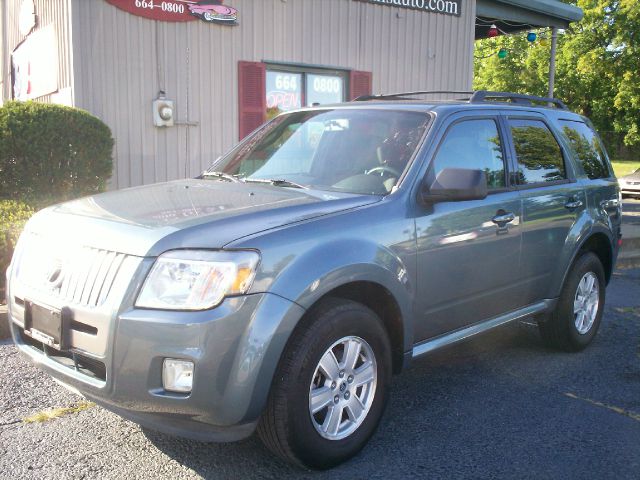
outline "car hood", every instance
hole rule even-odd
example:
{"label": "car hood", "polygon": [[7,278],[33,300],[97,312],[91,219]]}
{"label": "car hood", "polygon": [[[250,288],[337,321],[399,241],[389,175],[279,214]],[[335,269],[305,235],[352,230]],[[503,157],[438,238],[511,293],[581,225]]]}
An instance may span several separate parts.
{"label": "car hood", "polygon": [[66,242],[139,256],[155,256],[167,250],[179,248],[220,248],[237,239],[271,229],[362,206],[379,201],[379,196],[350,194],[313,190],[286,188],[260,184],[227,182],[216,180],[180,180],[105,193],[49,207],[35,215],[27,224],[26,231],[59,242]]}

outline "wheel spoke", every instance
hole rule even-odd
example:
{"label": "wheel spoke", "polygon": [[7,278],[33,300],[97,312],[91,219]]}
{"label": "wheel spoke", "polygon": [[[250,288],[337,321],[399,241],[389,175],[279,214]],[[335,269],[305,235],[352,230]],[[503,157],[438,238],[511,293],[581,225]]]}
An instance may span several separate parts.
{"label": "wheel spoke", "polygon": [[322,371],[328,379],[332,381],[336,381],[339,377],[339,370],[340,370],[338,362],[332,350],[328,350],[322,358],[319,366]]}
{"label": "wheel spoke", "polygon": [[349,400],[346,406],[348,415],[351,420],[355,422],[359,419],[363,412],[365,407],[357,396],[353,395]]}
{"label": "wheel spoke", "polygon": [[592,292],[594,285],[595,280],[593,276],[592,275],[588,275],[586,278],[586,284],[585,295],[589,295]]}
{"label": "wheel spoke", "polygon": [[341,421],[343,409],[345,407],[334,405],[329,408],[327,414],[325,418],[322,426],[322,430],[326,433],[330,435],[336,435],[339,429]]}
{"label": "wheel spoke", "polygon": [[584,331],[587,319],[587,312],[583,309],[580,313],[579,315],[577,327],[580,333],[584,333]]}
{"label": "wheel spoke", "polygon": [[363,365],[354,372],[354,381],[353,385],[356,387],[367,384],[373,381],[375,377],[375,371],[373,366],[370,361]]}
{"label": "wheel spoke", "polygon": [[577,297],[574,301],[574,314],[575,314],[579,313],[582,309],[582,301],[578,298]]}
{"label": "wheel spoke", "polygon": [[350,372],[354,369],[360,355],[361,349],[361,343],[355,340],[351,339],[346,343],[344,348],[343,361],[342,367]]}
{"label": "wheel spoke", "polygon": [[313,414],[317,413],[329,405],[333,403],[333,391],[328,387],[324,386],[319,388],[311,390],[311,410]]}

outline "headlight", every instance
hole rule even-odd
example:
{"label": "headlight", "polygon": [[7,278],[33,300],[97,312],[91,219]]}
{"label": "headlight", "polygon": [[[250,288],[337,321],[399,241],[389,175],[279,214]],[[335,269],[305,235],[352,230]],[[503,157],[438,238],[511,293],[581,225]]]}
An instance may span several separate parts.
{"label": "headlight", "polygon": [[146,279],[136,302],[136,307],[167,310],[205,310],[219,305],[226,296],[243,294],[247,292],[251,286],[259,260],[258,253],[251,251],[226,251],[176,250],[161,255],[156,261]]}

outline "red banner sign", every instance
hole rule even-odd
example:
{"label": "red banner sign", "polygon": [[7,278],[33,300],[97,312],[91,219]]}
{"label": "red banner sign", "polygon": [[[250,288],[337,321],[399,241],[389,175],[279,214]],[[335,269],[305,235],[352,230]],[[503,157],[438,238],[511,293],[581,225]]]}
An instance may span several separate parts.
{"label": "red banner sign", "polygon": [[237,25],[238,10],[228,5],[223,5],[223,0],[105,0],[109,3],[123,10],[135,15],[155,20],[170,22],[185,22],[200,19],[208,23],[213,23],[229,25]]}

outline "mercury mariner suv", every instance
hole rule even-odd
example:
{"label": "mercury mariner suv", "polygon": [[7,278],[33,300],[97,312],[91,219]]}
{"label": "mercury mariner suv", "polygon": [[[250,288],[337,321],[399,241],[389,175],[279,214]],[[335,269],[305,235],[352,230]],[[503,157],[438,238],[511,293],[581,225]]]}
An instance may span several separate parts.
{"label": "mercury mariner suv", "polygon": [[619,188],[603,145],[588,119],[571,112],[559,100],[480,90],[463,101],[416,101],[413,93],[366,97],[346,104],[301,109],[277,116],[211,165],[200,177],[106,193],[46,208],[28,221],[8,271],[9,320],[14,341],[22,353],[57,380],[108,409],[149,428],[204,441],[233,441],[257,433],[274,453],[307,468],[328,468],[353,456],[366,444],[381,419],[392,378],[418,357],[509,322],[534,318],[546,343],[568,351],[580,351],[592,341],[601,322],[606,293],[621,242],[621,204]]}

